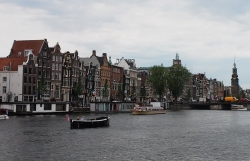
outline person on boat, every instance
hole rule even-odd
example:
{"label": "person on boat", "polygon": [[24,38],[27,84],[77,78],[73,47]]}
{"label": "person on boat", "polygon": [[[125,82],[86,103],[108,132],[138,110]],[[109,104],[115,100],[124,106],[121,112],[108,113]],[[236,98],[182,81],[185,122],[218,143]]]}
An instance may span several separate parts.
{"label": "person on boat", "polygon": [[78,118],[77,116],[77,120],[80,120],[79,116]]}

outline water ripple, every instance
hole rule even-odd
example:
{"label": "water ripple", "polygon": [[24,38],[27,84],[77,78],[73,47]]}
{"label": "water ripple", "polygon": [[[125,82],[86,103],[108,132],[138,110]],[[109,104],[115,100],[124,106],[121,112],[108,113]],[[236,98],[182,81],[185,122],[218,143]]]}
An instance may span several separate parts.
{"label": "water ripple", "polygon": [[[31,161],[35,160],[38,161],[60,161],[64,160],[87,161],[99,160],[104,161],[157,161],[168,160],[175,161],[179,160],[192,161],[208,160],[206,161],[223,160],[231,161],[240,160],[250,160],[250,154],[247,152],[250,147],[249,135],[250,131],[250,112],[224,111],[202,111],[185,111],[169,112],[164,115],[157,115],[135,116],[128,114],[117,114],[111,115],[110,127],[106,128],[96,128],[76,130],[70,130],[69,123],[65,121],[65,116],[59,115],[50,116],[12,117],[8,120],[0,121],[0,136],[1,140],[0,149],[1,153],[0,160]],[[95,117],[95,114],[85,115],[86,118]],[[76,117],[80,115],[72,115],[70,117]]]}

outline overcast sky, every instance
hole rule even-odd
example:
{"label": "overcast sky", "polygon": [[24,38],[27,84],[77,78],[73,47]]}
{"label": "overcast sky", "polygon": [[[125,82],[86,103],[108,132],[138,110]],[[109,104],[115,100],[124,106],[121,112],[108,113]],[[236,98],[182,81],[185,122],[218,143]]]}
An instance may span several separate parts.
{"label": "overcast sky", "polygon": [[47,38],[50,46],[54,46],[58,41],[61,47],[61,52],[69,51],[73,53],[76,49],[81,57],[88,57],[92,55],[92,50],[96,50],[98,57],[105,53],[112,58],[113,63],[122,57],[126,59],[135,59],[137,67],[149,67],[162,64],[167,67],[171,66],[177,52],[183,64],[193,73],[205,73],[207,78],[216,79],[223,82],[225,86],[230,86],[233,65],[235,61],[238,72],[240,86],[244,89],[250,89],[250,76],[249,72],[250,64],[250,1],[244,0],[152,0],[125,0],[121,1],[117,0],[46,0],[1,0],[0,5],[0,45],[1,49],[0,56],[4,57],[8,55],[14,40],[34,40]]}

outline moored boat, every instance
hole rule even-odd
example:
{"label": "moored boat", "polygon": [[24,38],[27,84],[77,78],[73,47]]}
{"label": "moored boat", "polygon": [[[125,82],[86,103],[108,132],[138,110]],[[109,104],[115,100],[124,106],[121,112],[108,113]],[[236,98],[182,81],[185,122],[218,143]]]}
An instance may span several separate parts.
{"label": "moored boat", "polygon": [[231,110],[238,111],[242,111],[243,109],[243,111],[248,109],[242,105],[240,105],[232,104],[231,106]]}
{"label": "moored boat", "polygon": [[9,119],[8,113],[8,109],[0,108],[0,120],[4,120]]}
{"label": "moored boat", "polygon": [[80,119],[82,120],[75,119],[77,120],[70,119],[70,128],[73,129],[78,129],[89,128],[104,127],[108,127],[109,125],[109,123],[110,117],[106,116],[108,117],[104,116],[106,117],[99,117],[91,119]]}
{"label": "moored boat", "polygon": [[165,114],[166,112],[163,107],[155,107],[151,106],[153,107],[149,106],[150,107],[146,106],[141,106],[141,107],[137,105],[136,105],[133,110],[131,110],[132,115],[145,115],[160,114]]}

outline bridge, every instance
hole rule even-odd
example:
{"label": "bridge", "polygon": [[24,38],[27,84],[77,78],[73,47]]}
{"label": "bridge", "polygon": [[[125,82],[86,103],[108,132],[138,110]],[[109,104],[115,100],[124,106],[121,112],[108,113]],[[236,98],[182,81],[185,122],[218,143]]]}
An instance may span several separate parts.
{"label": "bridge", "polygon": [[209,110],[213,109],[224,110],[231,110],[231,105],[233,104],[238,105],[242,105],[248,109],[250,110],[250,101],[249,103],[247,102],[233,102],[235,103],[227,102],[212,102],[208,103],[198,102],[191,102],[193,103],[189,103],[188,106],[192,109],[198,109]]}

